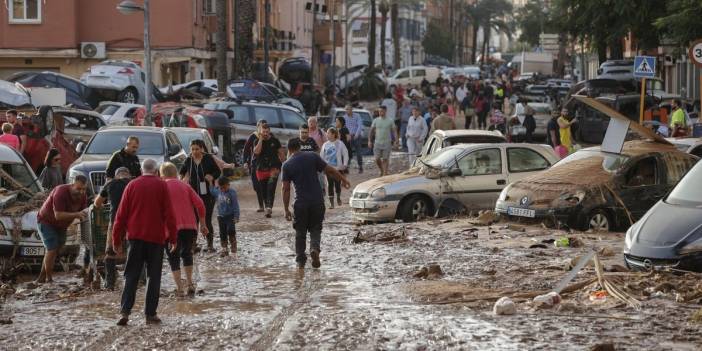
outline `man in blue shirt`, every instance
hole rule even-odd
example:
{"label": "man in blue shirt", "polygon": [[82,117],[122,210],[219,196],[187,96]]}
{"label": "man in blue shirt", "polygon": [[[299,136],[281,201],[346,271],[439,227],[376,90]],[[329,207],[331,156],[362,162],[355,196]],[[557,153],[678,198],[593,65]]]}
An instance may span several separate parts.
{"label": "man in blue shirt", "polygon": [[[317,173],[324,172],[329,176],[339,181],[346,189],[350,189],[350,183],[339,171],[325,163],[317,153],[311,152],[300,152],[300,141],[292,139],[288,144],[289,157],[282,167],[283,191],[283,200],[286,220],[291,221],[294,217],[293,227],[296,232],[296,260],[299,269],[304,269],[307,258],[305,251],[307,233],[310,232],[310,253],[313,268],[319,268],[321,264],[319,259],[321,239],[322,223],[324,219],[325,209],[323,191],[318,182]],[[289,210],[291,182],[294,184],[296,196],[293,208],[295,217]]]}
{"label": "man in blue shirt", "polygon": [[351,105],[346,105],[346,113],[344,117],[346,123],[346,127],[349,131],[350,143],[351,147],[350,154],[355,154],[356,158],[359,168],[359,174],[363,173],[362,148],[362,141],[363,122],[361,117],[357,114],[353,114],[353,109]]}

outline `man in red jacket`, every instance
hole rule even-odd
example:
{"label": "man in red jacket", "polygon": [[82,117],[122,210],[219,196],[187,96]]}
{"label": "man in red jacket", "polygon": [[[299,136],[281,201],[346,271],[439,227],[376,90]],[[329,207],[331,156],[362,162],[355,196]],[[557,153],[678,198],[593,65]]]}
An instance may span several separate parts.
{"label": "man in red jacket", "polygon": [[172,208],[166,183],[156,175],[158,166],[157,162],[151,159],[146,159],[142,166],[142,175],[129,183],[126,188],[115,219],[112,238],[115,251],[120,255],[122,251],[122,238],[126,232],[130,245],[125,268],[125,281],[122,295],[121,308],[121,318],[117,324],[123,326],[127,324],[135,299],[139,277],[145,264],[148,278],[145,300],[145,313],[147,325],[161,323],[156,312],[159,300],[164,245],[169,242],[172,246],[176,245],[177,231]]}

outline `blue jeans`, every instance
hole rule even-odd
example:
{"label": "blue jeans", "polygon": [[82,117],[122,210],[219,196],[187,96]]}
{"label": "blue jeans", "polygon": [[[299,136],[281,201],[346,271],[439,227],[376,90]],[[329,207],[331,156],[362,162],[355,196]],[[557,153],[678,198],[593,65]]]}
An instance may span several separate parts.
{"label": "blue jeans", "polygon": [[[359,167],[359,170],[363,170],[363,139],[362,137],[358,137],[351,140],[351,144],[352,152],[355,156]],[[349,167],[350,165],[350,161],[352,160],[349,160]]]}
{"label": "blue jeans", "polygon": [[406,122],[402,122],[400,128],[400,133],[402,145],[402,149],[406,149],[407,147],[407,142],[406,133],[408,125],[408,123]]}
{"label": "blue jeans", "polygon": [[296,250],[296,263],[304,265],[307,259],[306,254],[306,241],[308,231],[310,235],[310,250],[320,252],[322,227],[325,213],[325,205],[322,203],[312,205],[295,203],[294,208],[294,217],[293,226],[296,232],[296,240],[295,244]]}

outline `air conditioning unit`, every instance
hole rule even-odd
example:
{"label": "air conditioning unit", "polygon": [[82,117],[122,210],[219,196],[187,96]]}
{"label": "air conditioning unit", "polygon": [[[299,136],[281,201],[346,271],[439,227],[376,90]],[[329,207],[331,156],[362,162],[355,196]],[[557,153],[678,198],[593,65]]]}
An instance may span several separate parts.
{"label": "air conditioning unit", "polygon": [[106,47],[104,42],[81,42],[81,58],[88,59],[102,59],[106,58]]}

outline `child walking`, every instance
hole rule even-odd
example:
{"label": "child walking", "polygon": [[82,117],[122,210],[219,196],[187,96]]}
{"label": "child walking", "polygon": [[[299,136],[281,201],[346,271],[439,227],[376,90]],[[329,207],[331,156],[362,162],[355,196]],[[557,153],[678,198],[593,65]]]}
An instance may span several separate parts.
{"label": "child walking", "polygon": [[[324,161],[331,166],[342,172],[348,167],[349,158],[347,149],[344,143],[340,140],[338,131],[334,128],[329,128],[327,132],[328,141],[323,144],[321,151],[321,155]],[[341,195],[341,182],[327,175],[328,189],[328,193],[330,204],[330,208],[334,209],[334,197],[336,192],[336,197],[338,206],[342,206]]]}
{"label": "child walking", "polygon": [[211,190],[216,199],[218,213],[217,217],[220,233],[221,246],[222,250],[219,256],[224,257],[229,255],[229,245],[231,250],[232,254],[236,254],[237,250],[236,230],[235,223],[239,221],[240,213],[240,209],[236,191],[230,187],[230,180],[223,176],[217,179],[217,186]]}

